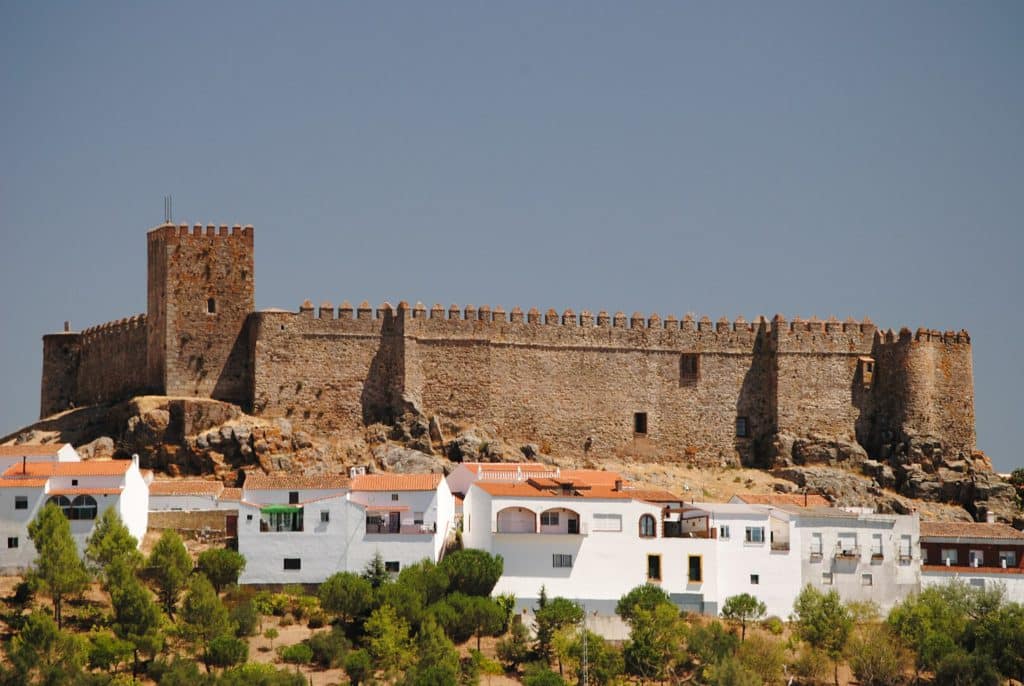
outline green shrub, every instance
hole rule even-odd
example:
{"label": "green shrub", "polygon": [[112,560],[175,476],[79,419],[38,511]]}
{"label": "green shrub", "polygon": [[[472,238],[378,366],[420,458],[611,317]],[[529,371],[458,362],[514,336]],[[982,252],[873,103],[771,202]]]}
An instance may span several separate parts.
{"label": "green shrub", "polygon": [[777,636],[782,634],[784,630],[784,623],[778,616],[769,616],[762,621],[762,627],[770,633]]}
{"label": "green shrub", "polygon": [[316,633],[308,639],[308,644],[312,651],[312,661],[319,666],[326,669],[342,666],[350,648],[350,644],[343,631],[336,627],[329,631]]}
{"label": "green shrub", "polygon": [[236,635],[240,637],[255,635],[260,622],[260,615],[256,610],[254,602],[250,600],[244,600],[233,607],[230,611],[230,618],[236,625]]}
{"label": "green shrub", "polygon": [[313,651],[311,647],[305,643],[300,643],[287,646],[283,646],[278,649],[278,653],[283,661],[292,664],[308,664],[312,662],[313,656]]}

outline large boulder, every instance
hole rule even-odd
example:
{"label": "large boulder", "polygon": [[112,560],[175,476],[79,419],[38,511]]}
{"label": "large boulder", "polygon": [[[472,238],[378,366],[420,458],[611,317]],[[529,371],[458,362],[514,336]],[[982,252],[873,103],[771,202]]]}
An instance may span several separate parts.
{"label": "large boulder", "polygon": [[405,447],[390,444],[374,447],[373,454],[377,461],[385,470],[398,473],[439,473],[446,474],[450,468],[449,463],[444,459]]}

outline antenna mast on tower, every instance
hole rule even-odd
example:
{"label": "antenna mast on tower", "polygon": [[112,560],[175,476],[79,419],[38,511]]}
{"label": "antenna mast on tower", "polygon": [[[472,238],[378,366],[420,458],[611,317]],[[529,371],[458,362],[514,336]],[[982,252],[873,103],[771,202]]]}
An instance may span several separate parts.
{"label": "antenna mast on tower", "polygon": [[169,224],[173,222],[173,218],[172,195],[164,195],[164,223]]}

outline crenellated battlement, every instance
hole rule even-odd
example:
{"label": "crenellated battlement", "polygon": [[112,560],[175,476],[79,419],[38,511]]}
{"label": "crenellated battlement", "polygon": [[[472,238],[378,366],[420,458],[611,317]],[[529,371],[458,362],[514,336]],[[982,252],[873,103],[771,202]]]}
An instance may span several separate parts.
{"label": "crenellated battlement", "polygon": [[254,238],[254,229],[252,225],[202,224],[198,223],[192,224],[183,223],[179,224],[166,223],[149,230],[148,235],[152,238],[161,238],[169,242],[200,238],[227,239],[242,240],[251,246]]}
{"label": "crenellated battlement", "polygon": [[119,335],[123,332],[139,329],[145,329],[146,325],[146,314],[139,314],[130,317],[108,322],[83,329],[80,333],[81,341],[86,342],[101,336],[114,336]]}

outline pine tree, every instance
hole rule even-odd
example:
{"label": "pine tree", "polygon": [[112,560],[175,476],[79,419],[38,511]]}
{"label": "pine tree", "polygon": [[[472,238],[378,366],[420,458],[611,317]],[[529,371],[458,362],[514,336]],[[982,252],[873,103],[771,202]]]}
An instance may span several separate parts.
{"label": "pine tree", "polygon": [[90,575],[78,553],[76,546],[71,534],[70,524],[59,508],[52,504],[47,504],[28,526],[29,537],[33,542],[38,554],[29,575],[33,579],[49,594],[53,602],[54,614],[58,629],[62,628],[62,602],[66,596],[82,592],[88,586]]}
{"label": "pine tree", "polygon": [[173,617],[179,595],[184,588],[193,567],[191,559],[178,533],[166,529],[154,547],[146,564],[145,575],[155,586],[167,615]]}

